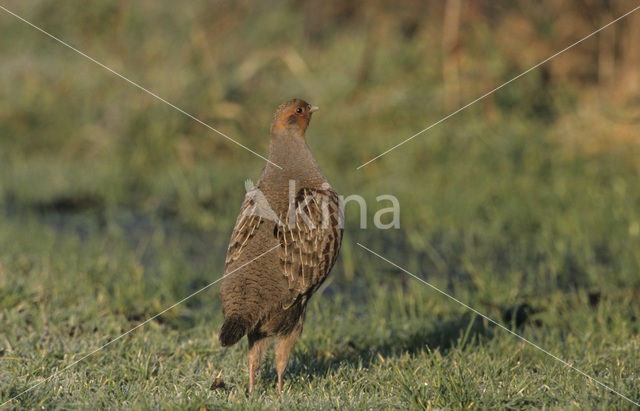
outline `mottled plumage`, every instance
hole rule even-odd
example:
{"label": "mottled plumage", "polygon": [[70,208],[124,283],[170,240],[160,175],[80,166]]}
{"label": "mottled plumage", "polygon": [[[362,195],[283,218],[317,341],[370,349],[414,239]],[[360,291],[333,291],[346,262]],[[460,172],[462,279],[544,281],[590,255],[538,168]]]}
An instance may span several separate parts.
{"label": "mottled plumage", "polygon": [[326,278],[337,257],[342,237],[343,218],[337,195],[320,170],[305,141],[305,131],[315,108],[300,99],[294,99],[281,105],[275,113],[271,127],[271,139],[269,160],[256,187],[248,191],[233,231],[227,254],[225,274],[231,273],[222,282],[221,291],[223,312],[225,320],[220,333],[221,344],[226,347],[234,344],[246,334],[249,341],[249,356],[250,392],[253,388],[255,375],[261,357],[272,336],[276,339],[276,363],[278,374],[278,390],[282,391],[282,375],[287,364],[290,353],[302,330],[306,305],[309,299]]}

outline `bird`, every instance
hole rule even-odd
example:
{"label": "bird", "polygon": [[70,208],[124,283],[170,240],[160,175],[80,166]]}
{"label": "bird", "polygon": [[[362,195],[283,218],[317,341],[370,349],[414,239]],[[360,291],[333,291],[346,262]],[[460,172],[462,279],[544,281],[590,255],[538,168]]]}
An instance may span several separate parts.
{"label": "bird", "polygon": [[253,393],[257,369],[267,348],[274,342],[279,396],[283,390],[283,376],[291,353],[302,331],[308,301],[326,279],[338,256],[342,240],[344,216],[339,197],[320,169],[307,144],[305,134],[312,115],[319,108],[297,98],[281,104],[273,116],[270,129],[270,147],[268,160],[256,185],[248,180],[245,184],[247,191],[232,233],[226,256],[224,274],[220,290],[224,321],[218,336],[222,347],[230,347],[246,335],[248,340],[249,393]]}

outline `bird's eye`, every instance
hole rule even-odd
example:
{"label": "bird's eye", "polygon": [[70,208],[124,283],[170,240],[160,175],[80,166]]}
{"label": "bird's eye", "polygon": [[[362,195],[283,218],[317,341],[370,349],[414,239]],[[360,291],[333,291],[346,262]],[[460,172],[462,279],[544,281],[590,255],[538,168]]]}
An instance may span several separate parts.
{"label": "bird's eye", "polygon": [[302,114],[303,110],[301,107],[298,107],[295,111],[296,114]]}

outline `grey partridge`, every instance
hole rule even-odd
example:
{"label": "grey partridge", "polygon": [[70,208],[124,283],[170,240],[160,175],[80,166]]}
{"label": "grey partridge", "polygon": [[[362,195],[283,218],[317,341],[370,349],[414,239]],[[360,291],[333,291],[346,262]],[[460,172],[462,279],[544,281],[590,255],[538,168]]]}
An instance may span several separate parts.
{"label": "grey partridge", "polygon": [[321,171],[306,143],[305,133],[313,113],[317,108],[300,99],[293,99],[279,106],[272,119],[269,160],[255,188],[247,192],[233,231],[227,253],[224,279],[221,286],[222,308],[224,320],[219,337],[222,347],[229,347],[248,335],[249,392],[253,391],[256,372],[265,350],[274,338],[276,343],[275,354],[279,395],[283,388],[283,376],[292,350],[302,331],[306,307],[310,298],[326,278],[337,258],[343,234],[343,216],[337,195]]}

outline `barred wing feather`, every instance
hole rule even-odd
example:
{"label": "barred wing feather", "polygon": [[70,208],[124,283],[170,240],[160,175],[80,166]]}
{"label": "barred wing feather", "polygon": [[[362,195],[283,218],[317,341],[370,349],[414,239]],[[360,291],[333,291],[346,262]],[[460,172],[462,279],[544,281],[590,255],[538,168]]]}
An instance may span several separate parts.
{"label": "barred wing feather", "polygon": [[280,245],[279,252],[280,264],[283,275],[287,278],[293,299],[289,305],[293,303],[299,296],[311,294],[322,284],[336,260],[341,242],[343,230],[343,216],[337,194],[330,189],[301,189],[295,198],[295,202],[291,202],[287,215],[280,216],[280,223],[276,224],[274,234]]}

